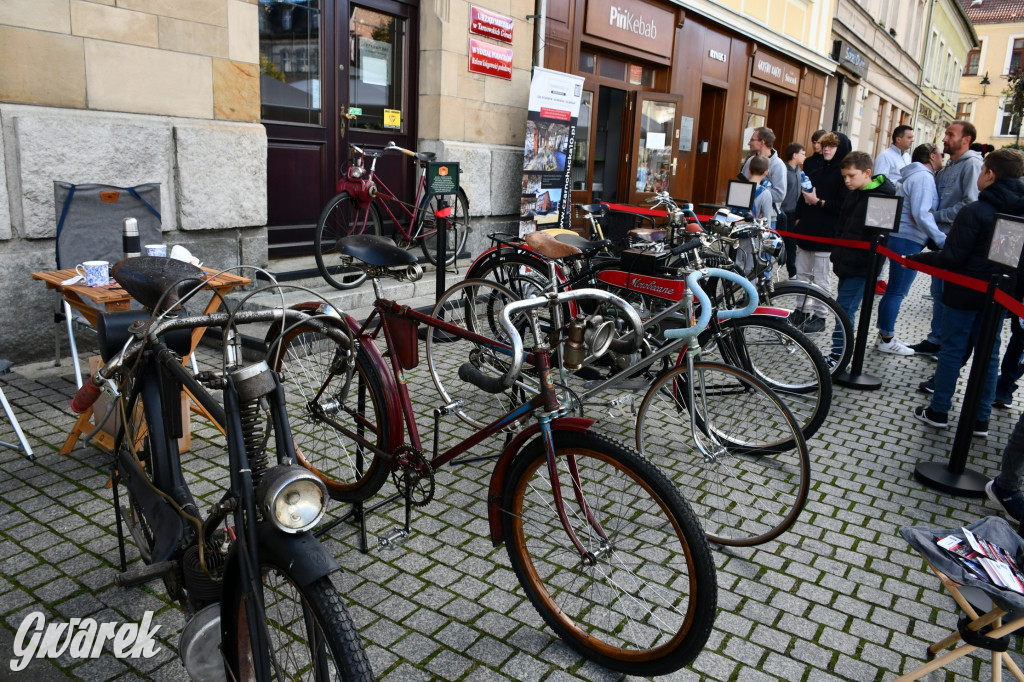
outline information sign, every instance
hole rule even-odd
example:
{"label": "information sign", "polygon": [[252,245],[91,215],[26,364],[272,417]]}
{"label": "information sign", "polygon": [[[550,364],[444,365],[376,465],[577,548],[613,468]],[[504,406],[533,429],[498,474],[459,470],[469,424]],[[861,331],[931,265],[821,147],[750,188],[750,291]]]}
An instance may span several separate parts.
{"label": "information sign", "polygon": [[457,193],[459,185],[459,179],[460,171],[458,162],[429,162],[427,166],[427,174],[426,183],[428,195],[452,195]]}
{"label": "information sign", "polygon": [[471,37],[469,43],[469,72],[476,73],[512,80],[512,69],[513,49],[501,46],[497,46]]}

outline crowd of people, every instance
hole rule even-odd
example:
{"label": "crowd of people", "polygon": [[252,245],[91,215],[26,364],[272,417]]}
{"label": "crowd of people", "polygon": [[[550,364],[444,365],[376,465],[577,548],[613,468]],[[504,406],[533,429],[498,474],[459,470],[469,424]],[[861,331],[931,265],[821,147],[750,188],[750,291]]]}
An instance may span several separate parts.
{"label": "crowd of people", "polygon": [[[896,335],[899,310],[918,272],[905,266],[909,260],[986,282],[1003,271],[987,257],[998,214],[1024,217],[1024,154],[1014,148],[996,149],[976,143],[977,131],[969,121],[956,120],[947,126],[941,147],[930,142],[914,146],[914,129],[901,124],[892,131],[891,145],[875,158],[854,149],[843,133],[818,130],[812,137],[812,156],[798,143],[788,145],[783,158],[772,148],[776,137],[768,127],[755,128],[748,144],[753,154],[743,166],[743,175],[759,185],[755,209],[761,214],[769,213],[776,228],[785,232],[789,277],[815,283],[836,293],[836,300],[854,324],[870,277],[881,300],[878,305],[876,351],[900,357],[923,355],[937,362],[932,377],[920,382],[919,391],[930,396],[929,404],[913,408],[914,417],[934,428],[946,430],[960,372],[975,351],[987,294],[932,276],[930,284],[932,311],[930,330],[925,340],[907,345]],[[959,416],[971,420],[973,436],[987,438],[992,410],[1008,408],[1024,371],[1024,330],[1021,318],[1011,314],[1011,337],[1001,361],[999,337],[988,359],[982,398],[975,414]],[[986,486],[987,495],[1017,521],[1024,519],[1024,492],[1020,491],[1024,468],[1024,418],[1022,414],[1004,450],[1001,473]],[[870,198],[875,197],[902,197],[900,213],[892,232],[878,232],[864,224]],[[791,320],[809,334],[824,331],[826,313],[819,302],[809,299],[805,309],[794,311]],[[828,240],[868,241],[877,237],[897,256],[873,260],[867,250],[836,244]],[[1018,300],[1024,299],[1024,275],[1019,268],[1001,283]],[[1007,311],[1000,308],[998,329]],[[831,287],[833,273],[838,287]]]}

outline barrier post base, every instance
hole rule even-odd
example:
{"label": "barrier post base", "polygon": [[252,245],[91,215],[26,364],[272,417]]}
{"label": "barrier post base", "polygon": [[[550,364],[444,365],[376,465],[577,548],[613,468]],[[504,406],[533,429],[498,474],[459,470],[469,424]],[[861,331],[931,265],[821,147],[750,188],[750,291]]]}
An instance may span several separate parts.
{"label": "barrier post base", "polygon": [[877,390],[881,388],[883,382],[879,378],[869,374],[861,373],[854,374],[849,371],[845,371],[833,377],[833,383],[846,387],[858,390]]}
{"label": "barrier post base", "polygon": [[965,497],[982,498],[986,496],[985,487],[989,479],[981,473],[969,469],[965,469],[959,473],[951,472],[947,464],[935,462],[921,462],[915,468],[915,478],[929,487],[944,492]]}

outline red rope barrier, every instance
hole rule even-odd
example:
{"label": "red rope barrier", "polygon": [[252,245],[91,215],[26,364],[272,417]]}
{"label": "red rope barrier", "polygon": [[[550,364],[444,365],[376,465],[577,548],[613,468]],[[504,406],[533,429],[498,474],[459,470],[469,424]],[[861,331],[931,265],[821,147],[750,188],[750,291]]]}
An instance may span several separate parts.
{"label": "red rope barrier", "polygon": [[[878,253],[894,261],[903,267],[924,273],[966,288],[984,293],[988,287],[988,282],[974,278],[950,272],[937,267],[910,260],[904,256],[896,253],[884,246],[880,245],[876,248]],[[870,249],[870,242],[821,237],[794,233],[786,231],[777,231],[780,235],[807,241],[822,243],[863,250]],[[1024,318],[1024,303],[1013,298],[1001,289],[997,289],[995,295],[995,301],[1015,315]]]}

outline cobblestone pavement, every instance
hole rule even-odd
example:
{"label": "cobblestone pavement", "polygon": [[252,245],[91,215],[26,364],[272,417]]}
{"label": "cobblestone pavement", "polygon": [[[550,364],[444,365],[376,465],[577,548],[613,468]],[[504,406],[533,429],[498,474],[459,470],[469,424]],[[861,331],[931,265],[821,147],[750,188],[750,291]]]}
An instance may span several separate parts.
{"label": "cobblestone pavement", "polygon": [[[925,660],[925,645],[946,635],[955,625],[954,603],[896,532],[904,524],[954,528],[998,510],[986,500],[955,497],[925,487],[912,476],[918,462],[947,462],[954,430],[938,432],[913,418],[911,409],[927,401],[915,388],[936,366],[930,360],[882,355],[868,347],[864,370],[884,379],[882,390],[864,393],[836,386],[830,418],[810,444],[814,476],[808,504],[796,525],[779,539],[754,549],[714,548],[719,584],[719,614],[708,646],[690,667],[669,677],[675,680],[854,680],[891,680]],[[437,499],[414,513],[412,537],[396,548],[359,553],[357,528],[346,521],[321,539],[346,570],[335,578],[348,599],[378,678],[391,681],[428,679],[509,680],[610,680],[622,677],[586,662],[556,639],[524,596],[501,548],[493,548],[486,536],[485,497],[490,461],[443,468],[437,475]],[[109,455],[81,443],[69,457],[57,453],[73,421],[67,406],[74,389],[69,362],[56,369],[48,363],[18,367],[0,380],[37,452],[33,463],[14,450],[0,449],[0,680],[8,676],[13,634],[27,614],[39,610],[50,620],[91,617],[101,622],[138,622],[146,610],[154,610],[162,651],[150,660],[119,660],[107,649],[98,659],[43,661],[29,669],[37,679],[187,679],[175,652],[183,618],[158,583],[126,590],[111,584],[119,556],[107,480]],[[209,502],[217,491],[226,457],[217,431],[194,418],[194,449],[182,458],[192,487]],[[968,466],[991,477],[997,471],[1001,450],[1021,410],[994,410],[990,436],[973,442]],[[897,326],[908,344],[923,339],[930,314],[926,277],[917,280]],[[985,656],[975,653],[925,680],[987,680]],[[390,506],[368,516],[370,541],[402,524],[401,510]],[[428,415],[436,394],[422,367],[410,377],[415,403]],[[16,440],[7,419],[0,419],[0,441]],[[422,428],[426,449],[432,446],[429,416]],[[617,431],[617,419],[605,417],[600,428]],[[441,429],[449,440],[464,430],[450,425]],[[212,351],[202,348],[200,362],[217,363]],[[328,514],[337,518],[348,510],[335,504]],[[137,551],[129,544],[129,559],[137,560]],[[950,421],[959,411],[959,394]]]}

